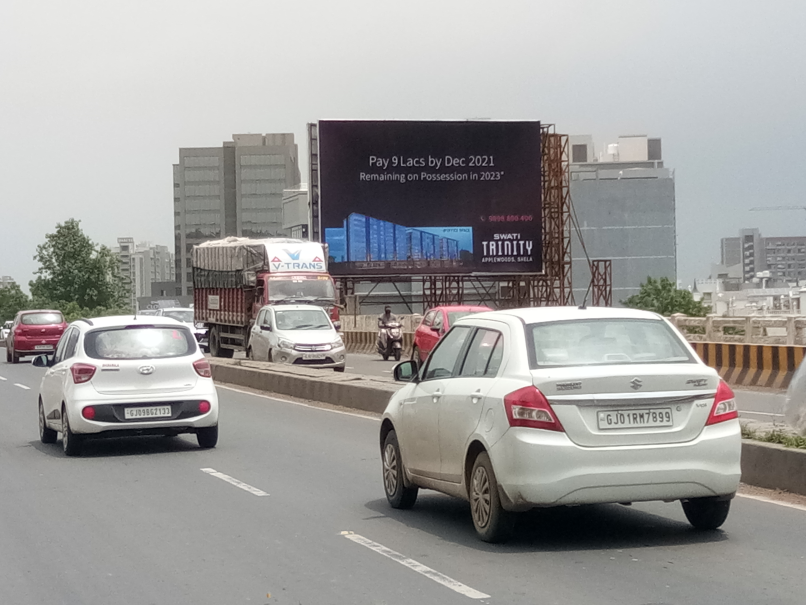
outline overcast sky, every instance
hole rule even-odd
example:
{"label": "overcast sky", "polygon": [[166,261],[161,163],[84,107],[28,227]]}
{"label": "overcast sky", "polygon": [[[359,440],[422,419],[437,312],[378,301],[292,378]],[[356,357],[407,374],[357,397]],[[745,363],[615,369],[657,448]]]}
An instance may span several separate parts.
{"label": "overcast sky", "polygon": [[719,239],[756,225],[765,236],[806,235],[806,211],[750,212],[752,206],[805,205],[806,77],[806,2],[765,0],[571,1],[382,1],[164,0],[4,0],[0,12],[0,274],[12,276],[26,288],[35,268],[35,248],[59,222],[76,217],[92,240],[112,246],[122,235],[173,247],[172,170],[180,147],[218,146],[234,133],[294,132],[305,156],[305,123],[321,118],[419,119],[491,118],[534,119],[556,124],[557,132],[594,135],[598,150],[621,134],[645,134],[663,139],[664,161],[676,174],[679,279],[686,283],[708,275],[710,263],[719,261]]}

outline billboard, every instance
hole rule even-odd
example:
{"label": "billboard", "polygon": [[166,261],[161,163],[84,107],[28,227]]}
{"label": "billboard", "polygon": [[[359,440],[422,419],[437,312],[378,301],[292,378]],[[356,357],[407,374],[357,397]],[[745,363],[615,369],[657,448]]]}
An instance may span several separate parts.
{"label": "billboard", "polygon": [[533,121],[357,121],[321,120],[318,126],[321,234],[329,249],[329,273],[336,275],[369,275],[478,273],[497,274],[542,272],[541,152],[540,123]]}

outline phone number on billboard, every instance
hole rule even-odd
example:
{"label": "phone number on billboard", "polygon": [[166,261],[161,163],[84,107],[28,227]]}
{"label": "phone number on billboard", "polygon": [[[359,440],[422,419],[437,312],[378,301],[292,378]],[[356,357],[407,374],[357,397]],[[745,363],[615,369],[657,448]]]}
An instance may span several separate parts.
{"label": "phone number on billboard", "polygon": [[530,222],[534,220],[533,215],[490,215],[487,219],[491,222]]}

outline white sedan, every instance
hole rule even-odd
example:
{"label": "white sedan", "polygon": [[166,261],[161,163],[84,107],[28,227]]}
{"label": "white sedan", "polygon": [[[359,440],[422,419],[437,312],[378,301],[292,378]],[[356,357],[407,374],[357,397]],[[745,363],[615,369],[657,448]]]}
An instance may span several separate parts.
{"label": "white sedan", "polygon": [[133,435],[173,435],[195,432],[200,448],[216,447],[218,436],[218,400],[209,365],[189,328],[170,318],[121,316],[78,320],[68,326],[58,344],[54,356],[42,355],[34,359],[34,365],[47,368],[40,385],[38,409],[40,438],[43,443],[54,443],[60,431],[64,451],[67,456],[79,455],[85,439]]}
{"label": "white sedan", "polygon": [[411,382],[392,397],[384,413],[380,435],[384,487],[389,503],[396,508],[413,507],[420,487],[470,500],[473,523],[481,539],[493,542],[506,540],[514,529],[515,513],[535,507],[647,501],[680,501],[689,522],[699,529],[716,529],[725,521],[740,478],[741,437],[734,394],[713,369],[705,365],[671,323],[654,313],[622,309],[561,307],[512,310],[478,314],[459,321],[437,346],[419,372],[414,361],[397,365],[394,378]]}

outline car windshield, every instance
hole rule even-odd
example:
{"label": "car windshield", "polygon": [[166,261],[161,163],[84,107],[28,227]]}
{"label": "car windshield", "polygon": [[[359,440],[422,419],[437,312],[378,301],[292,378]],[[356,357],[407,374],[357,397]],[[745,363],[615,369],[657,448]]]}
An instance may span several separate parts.
{"label": "car windshield", "polygon": [[64,320],[61,313],[31,313],[22,315],[21,319],[21,323],[25,325],[44,325],[61,324]]}
{"label": "car windshield", "polygon": [[98,359],[133,359],[178,357],[190,354],[196,351],[195,339],[188,329],[181,327],[129,326],[97,330],[87,333],[84,344],[85,351],[88,356]]}
{"label": "car windshield", "polygon": [[451,311],[447,312],[449,325],[452,326],[460,319],[469,315],[479,313],[482,311],[472,310],[467,310],[463,311]]}
{"label": "car windshield", "polygon": [[274,277],[269,279],[268,286],[269,302],[291,301],[306,301],[331,302],[336,299],[332,282],[328,277],[315,276],[302,278],[298,277]]}
{"label": "car windshield", "polygon": [[275,310],[276,325],[277,329],[284,330],[305,330],[328,329],[332,327],[328,318],[324,311],[317,309],[308,309],[304,310]]}
{"label": "car windshield", "polygon": [[163,312],[163,316],[172,318],[178,321],[186,323],[192,323],[194,319],[194,314],[193,310],[187,309],[180,310],[169,310]]}
{"label": "car windshield", "polygon": [[13,325],[13,321],[6,321],[3,326],[4,329],[10,329]]}
{"label": "car windshield", "polygon": [[694,362],[692,356],[672,330],[665,322],[654,320],[609,319],[603,320],[569,321],[526,325],[527,342],[532,349],[530,356],[532,368],[547,366],[579,366],[616,364]]}

